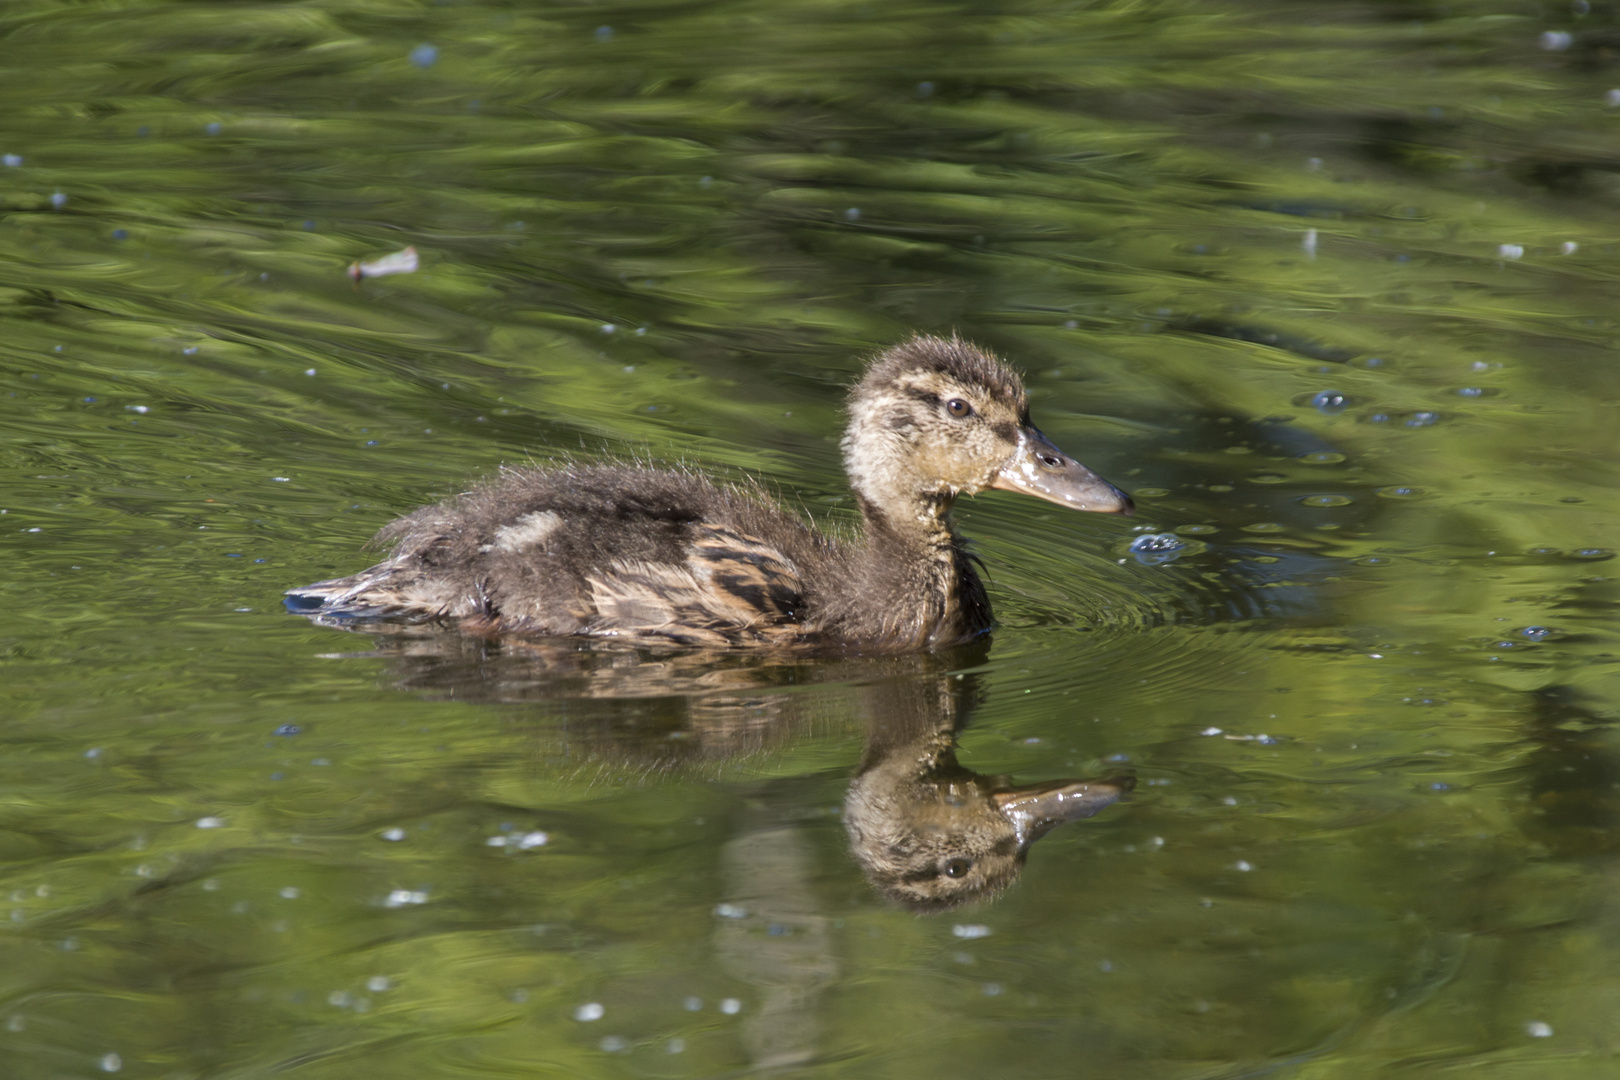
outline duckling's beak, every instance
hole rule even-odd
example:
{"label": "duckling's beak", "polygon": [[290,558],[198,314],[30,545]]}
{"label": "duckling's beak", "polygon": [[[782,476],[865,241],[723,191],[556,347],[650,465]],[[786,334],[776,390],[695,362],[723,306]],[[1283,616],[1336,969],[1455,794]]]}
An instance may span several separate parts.
{"label": "duckling's beak", "polygon": [[1135,779],[1126,775],[1102,780],[1079,781],[1062,780],[992,793],[991,797],[1001,812],[1014,826],[1021,851],[1059,824],[1091,817],[1119,799],[1134,787]]}
{"label": "duckling's beak", "polygon": [[992,488],[1025,493],[1076,510],[1131,515],[1135,505],[1128,495],[1061,451],[1043,434],[1033,427],[1026,426],[1020,429],[1018,448],[990,484]]}

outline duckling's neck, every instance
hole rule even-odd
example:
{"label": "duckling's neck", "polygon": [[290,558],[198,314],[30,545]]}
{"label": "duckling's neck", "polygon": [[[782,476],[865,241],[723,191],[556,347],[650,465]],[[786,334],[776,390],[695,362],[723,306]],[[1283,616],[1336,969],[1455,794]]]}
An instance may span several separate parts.
{"label": "duckling's neck", "polygon": [[859,490],[855,497],[865,520],[865,542],[854,568],[858,600],[879,619],[878,637],[902,645],[937,645],[970,639],[990,629],[991,619],[986,594],[952,526],[951,515],[954,499],[946,496],[891,501],[880,507]]}

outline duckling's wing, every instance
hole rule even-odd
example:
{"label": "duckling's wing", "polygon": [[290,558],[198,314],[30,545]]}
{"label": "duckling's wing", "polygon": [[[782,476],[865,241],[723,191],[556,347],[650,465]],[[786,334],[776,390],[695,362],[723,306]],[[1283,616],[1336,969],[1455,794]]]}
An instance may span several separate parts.
{"label": "duckling's wing", "polygon": [[590,632],[616,636],[657,636],[693,644],[717,645],[785,640],[800,632],[802,585],[798,570],[785,554],[770,543],[728,527],[710,523],[693,523],[689,528],[684,562],[618,561],[586,578],[595,615],[589,622]]}

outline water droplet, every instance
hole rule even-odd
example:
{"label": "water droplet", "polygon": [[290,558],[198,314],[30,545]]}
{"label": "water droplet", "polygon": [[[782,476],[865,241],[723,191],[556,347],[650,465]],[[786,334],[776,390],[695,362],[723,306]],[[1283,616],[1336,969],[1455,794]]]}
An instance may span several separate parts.
{"label": "water droplet", "polygon": [[1143,565],[1158,565],[1172,561],[1185,554],[1189,547],[1188,543],[1173,533],[1158,533],[1139,536],[1129,543],[1128,551],[1135,556],[1137,561]]}

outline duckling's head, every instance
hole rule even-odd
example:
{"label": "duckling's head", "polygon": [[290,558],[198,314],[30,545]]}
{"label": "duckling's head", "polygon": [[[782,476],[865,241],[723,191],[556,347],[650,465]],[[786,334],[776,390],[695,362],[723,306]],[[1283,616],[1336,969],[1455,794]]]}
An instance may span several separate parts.
{"label": "duckling's head", "polygon": [[990,354],[960,340],[919,336],[884,353],[872,363],[849,397],[850,422],[842,446],[852,486],[869,511],[876,510],[903,528],[908,518],[926,523],[937,521],[957,496],[994,488],[1026,493],[1073,509],[1128,514],[1133,506],[1127,495],[1061,451],[1031,423],[1023,383],[1013,371]]}

